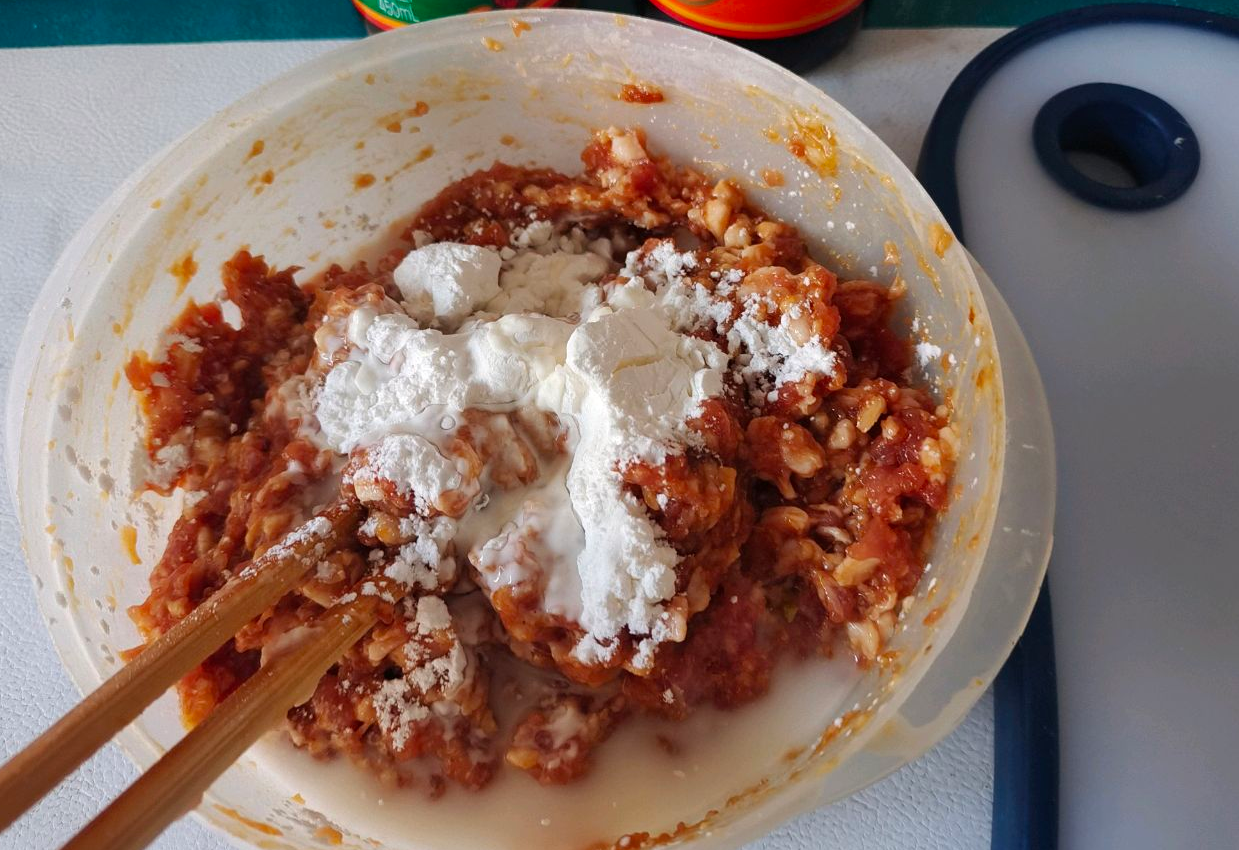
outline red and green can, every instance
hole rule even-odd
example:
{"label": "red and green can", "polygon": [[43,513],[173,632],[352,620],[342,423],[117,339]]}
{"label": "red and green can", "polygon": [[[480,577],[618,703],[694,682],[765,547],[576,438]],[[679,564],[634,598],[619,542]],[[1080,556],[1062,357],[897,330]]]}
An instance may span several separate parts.
{"label": "red and green can", "polygon": [[738,39],[772,39],[804,34],[823,27],[847,15],[862,5],[862,0],[780,0],[774,3],[767,0],[650,0],[654,5],[667,15],[681,22],[713,34]]}
{"label": "red and green can", "polygon": [[485,11],[493,9],[546,8],[556,4],[556,0],[498,0],[492,3],[477,2],[477,0],[352,0],[353,4],[361,15],[373,26],[385,30],[403,26],[427,20],[475,11]]}

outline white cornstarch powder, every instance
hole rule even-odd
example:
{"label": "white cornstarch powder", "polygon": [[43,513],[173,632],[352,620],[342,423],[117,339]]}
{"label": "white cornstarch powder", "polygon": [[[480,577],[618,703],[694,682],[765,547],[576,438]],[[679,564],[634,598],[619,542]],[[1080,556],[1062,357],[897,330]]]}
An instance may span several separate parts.
{"label": "white cornstarch powder", "polygon": [[394,679],[383,683],[373,695],[372,699],[379,728],[389,736],[394,747],[400,749],[407,743],[414,724],[428,720],[431,715],[430,710],[419,701],[419,696],[406,679]]}
{"label": "white cornstarch powder", "polygon": [[598,304],[598,288],[593,284],[613,267],[608,257],[590,252],[579,253],[557,250],[546,254],[529,251],[519,253],[506,263],[500,277],[500,293],[487,303],[486,309],[493,313],[535,312],[556,317],[566,317],[585,314]]}
{"label": "white cornstarch powder", "polygon": [[[587,634],[573,653],[586,663],[610,658],[625,630],[637,644],[636,665],[650,664],[656,645],[680,633],[665,607],[675,592],[677,555],[643,504],[624,487],[620,471],[637,461],[659,464],[695,443],[687,423],[701,412],[703,401],[723,394],[729,372],[743,379],[756,403],[785,382],[835,369],[835,355],[816,341],[798,346],[785,317],[772,326],[755,298],[736,306],[729,298],[744,276],[738,269],[715,273],[713,292],[689,279],[700,260],[665,239],[650,251],[631,251],[614,284],[597,285],[616,269],[609,240],[589,240],[579,228],[559,235],[549,222],[534,222],[513,234],[511,246],[501,251],[451,243],[422,243],[393,272],[404,301],[355,308],[337,345],[347,346],[347,358],[331,368],[315,397],[314,412],[323,442],[342,455],[364,447],[366,460],[352,475],[358,492],[383,480],[413,499],[417,514],[404,520],[413,541],[401,547],[386,573],[409,586],[433,591],[455,577],[452,540],[459,556],[472,549],[482,582],[490,591],[539,578],[546,610],[575,620]],[[513,491],[483,491],[459,520],[434,515],[439,496],[461,486],[461,470],[444,450],[468,408],[499,412],[531,409],[554,413],[570,434],[571,457],[543,468],[541,480]],[[459,683],[458,658],[446,657],[375,696],[379,715],[405,701],[407,685]],[[417,621],[429,630],[451,623],[445,606],[432,596],[418,600]],[[727,350],[689,334],[704,328],[724,337]]]}
{"label": "white cornstarch powder", "polygon": [[393,272],[393,280],[401,292],[406,312],[421,324],[428,325],[436,320],[444,326],[453,328],[480,306],[499,294],[498,273],[501,262],[498,252],[488,248],[456,243],[432,243],[411,251]]}
{"label": "white cornstarch powder", "polygon": [[[473,407],[506,405],[514,408],[562,363],[563,352],[574,327],[570,322],[538,315],[508,315],[453,335],[430,329],[420,329],[415,321],[401,312],[382,313],[369,306],[356,309],[349,320],[348,341],[352,347],[350,358],[331,369],[318,395],[315,413],[329,446],[345,453],[394,433],[426,434],[430,427],[437,428],[442,416]],[[424,422],[428,410],[436,410],[433,422]]]}
{"label": "white cornstarch powder", "polygon": [[426,515],[442,494],[461,485],[461,475],[453,461],[441,454],[438,448],[428,440],[415,434],[389,434],[367,449],[366,463],[353,472],[353,485],[359,488],[377,479],[393,482],[400,494],[414,496],[419,513]]}
{"label": "white cornstarch powder", "polygon": [[751,403],[759,407],[772,397],[772,392],[787,383],[799,381],[809,374],[832,375],[837,367],[837,356],[815,338],[801,345],[792,334],[791,324],[798,316],[783,313],[775,325],[769,324],[764,315],[775,306],[756,293],[744,298],[739,312],[730,296],[744,276],[737,268],[719,274],[714,293],[686,277],[698,264],[694,253],[677,251],[671,239],[662,241],[648,253],[631,252],[622,273],[629,281],[621,286],[626,302],[656,305],[669,315],[673,327],[680,331],[707,329],[724,335],[734,371],[747,385]]}
{"label": "white cornstarch powder", "polygon": [[428,634],[432,632],[450,628],[452,623],[450,614],[446,604],[441,597],[433,596],[424,596],[417,600],[416,616],[414,621],[418,629],[418,634]]}
{"label": "white cornstarch powder", "polygon": [[457,523],[449,517],[439,516],[430,519],[414,516],[402,520],[401,534],[412,539],[398,549],[396,556],[384,570],[386,576],[411,588],[433,592],[448,588],[457,576],[457,566],[454,558],[446,554],[457,531]]}
{"label": "white cornstarch powder", "polygon": [[922,341],[916,344],[915,349],[915,354],[919,365],[925,367],[942,356],[942,347],[932,343]]}

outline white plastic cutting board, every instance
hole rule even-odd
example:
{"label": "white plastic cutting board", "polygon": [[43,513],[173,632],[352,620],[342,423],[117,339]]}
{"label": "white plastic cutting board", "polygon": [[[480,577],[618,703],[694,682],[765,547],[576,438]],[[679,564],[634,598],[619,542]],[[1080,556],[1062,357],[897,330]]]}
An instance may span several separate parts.
{"label": "white plastic cutting board", "polygon": [[[1239,39],[1175,26],[1126,23],[1065,33],[1028,49],[997,71],[980,91],[962,127],[956,159],[965,241],[1008,299],[1034,350],[1048,391],[1058,446],[1060,494],[1051,578],[1061,724],[1060,845],[1067,850],[1203,848],[1239,848]],[[1067,87],[1094,82],[1120,83],[1143,89],[1171,103],[1193,127],[1202,150],[1199,177],[1181,199],[1157,210],[1127,214],[1094,207],[1069,195],[1042,170],[1030,141],[1034,116],[1047,99]]]}

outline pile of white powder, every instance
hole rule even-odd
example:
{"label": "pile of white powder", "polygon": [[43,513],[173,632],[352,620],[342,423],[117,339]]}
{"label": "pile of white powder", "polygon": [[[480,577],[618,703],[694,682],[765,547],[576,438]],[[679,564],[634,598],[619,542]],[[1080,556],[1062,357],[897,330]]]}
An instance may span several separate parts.
{"label": "pile of white powder", "polygon": [[[483,564],[508,551],[515,520],[523,518],[543,530],[538,551],[548,591],[546,609],[574,618],[587,634],[574,651],[586,663],[611,656],[618,636],[627,631],[638,644],[638,664],[650,662],[655,646],[672,636],[665,603],[674,595],[677,555],[640,501],[625,490],[618,471],[635,461],[660,463],[694,441],[685,423],[699,414],[703,400],[722,394],[727,379],[745,381],[752,401],[759,404],[783,383],[835,368],[834,354],[817,342],[798,346],[789,333],[787,315],[774,327],[757,315],[757,301],[736,308],[727,297],[741,280],[739,271],[720,274],[714,294],[685,277],[698,263],[667,240],[650,253],[632,252],[605,298],[597,281],[616,269],[608,240],[588,241],[579,230],[557,236],[548,222],[536,222],[515,235],[511,246],[500,251],[456,243],[421,244],[393,272],[403,301],[355,309],[347,323],[348,358],[332,368],[315,398],[315,413],[324,443],[342,455],[366,446],[369,463],[353,477],[360,487],[379,477],[414,497],[418,514],[430,515],[439,500],[462,486],[461,471],[442,451],[468,407],[505,412],[530,407],[556,414],[574,437],[571,460],[544,472],[543,479],[518,494],[480,493],[460,522],[438,517],[424,529],[435,542],[407,545],[390,569],[428,589],[443,576],[446,539],[456,534],[457,550],[477,552]],[[520,569],[499,567],[483,577],[490,588],[527,578]],[[725,338],[728,350],[687,334],[703,327]]]}

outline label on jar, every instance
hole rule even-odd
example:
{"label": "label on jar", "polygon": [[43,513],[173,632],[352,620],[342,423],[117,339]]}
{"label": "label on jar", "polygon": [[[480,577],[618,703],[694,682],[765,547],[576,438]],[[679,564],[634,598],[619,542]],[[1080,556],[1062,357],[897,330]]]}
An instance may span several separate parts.
{"label": "label on jar", "polygon": [[684,24],[717,35],[734,38],[779,38],[808,32],[826,25],[859,7],[864,0],[651,0],[661,11]]}
{"label": "label on jar", "polygon": [[354,6],[365,19],[380,29],[389,29],[436,18],[476,11],[485,11],[493,9],[543,8],[555,5],[556,0],[496,0],[489,4],[471,0],[352,0]]}

